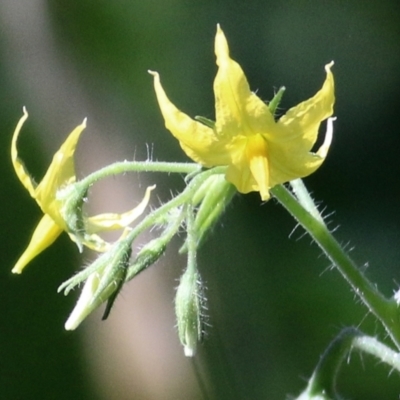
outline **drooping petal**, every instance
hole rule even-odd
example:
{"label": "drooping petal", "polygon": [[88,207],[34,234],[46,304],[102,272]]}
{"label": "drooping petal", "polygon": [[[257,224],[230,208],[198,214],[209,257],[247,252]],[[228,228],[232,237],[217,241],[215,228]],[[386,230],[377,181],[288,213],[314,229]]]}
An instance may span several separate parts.
{"label": "drooping petal", "polygon": [[125,213],[120,214],[112,213],[106,213],[91,217],[87,219],[86,231],[90,234],[105,231],[109,231],[121,229],[125,228],[129,225],[142,214],[147,206],[150,199],[150,195],[151,191],[155,188],[155,185],[147,188],[145,195],[142,201],[136,207],[129,211]]}
{"label": "drooping petal", "polygon": [[[280,118],[277,124],[284,127],[284,133],[277,137],[268,136],[268,140],[275,142],[282,141],[289,151],[310,151],[317,139],[319,126],[322,122],[333,114],[333,107],[335,99],[334,90],[334,78],[331,69],[333,61],[325,66],[326,74],[326,78],[322,87],[313,97],[288,110],[286,114]],[[291,145],[288,141],[293,141]]]}
{"label": "drooping petal", "polygon": [[51,163],[44,177],[36,189],[36,200],[43,211],[58,215],[59,211],[58,212],[59,205],[53,205],[53,200],[55,202],[56,192],[66,185],[75,182],[75,172],[74,155],[78,141],[82,132],[86,126],[86,117],[82,124],[75,128],[70,134],[66,140],[55,154]]}
{"label": "drooping petal", "polygon": [[251,91],[245,75],[240,65],[230,58],[228,43],[222,30],[218,24],[215,42],[215,52],[217,59],[216,61],[219,68],[214,83],[215,102],[216,114],[216,132],[220,141],[238,135],[250,135],[273,129],[275,125],[274,119],[267,105]]}
{"label": "drooping petal", "polygon": [[40,221],[35,230],[33,234],[30,242],[28,246],[12,270],[13,273],[21,273],[25,266],[31,261],[39,254],[53,243],[58,237],[62,233],[62,229],[53,221],[51,217],[45,214]]}
{"label": "drooping petal", "polygon": [[89,234],[86,234],[82,237],[72,233],[67,232],[70,238],[73,242],[77,244],[79,251],[82,253],[84,246],[94,251],[101,253],[107,252],[111,248],[112,244],[103,239],[98,235],[93,233]]}
{"label": "drooping petal", "polygon": [[218,165],[223,165],[227,163],[229,159],[228,155],[224,150],[223,144],[219,143],[216,138],[213,129],[191,118],[187,115],[179,110],[168,98],[161,84],[158,72],[149,71],[154,77],[154,86],[158,102],[165,121],[166,128],[178,139],[183,150],[191,159],[207,167]]}
{"label": "drooping petal", "polygon": [[24,123],[28,117],[27,109],[24,106],[23,111],[24,114],[19,121],[13,135],[11,149],[11,155],[13,166],[17,176],[23,185],[28,191],[31,196],[35,199],[35,186],[36,186],[30,176],[27,172],[23,163],[18,157],[17,144],[18,137],[22,127]]}

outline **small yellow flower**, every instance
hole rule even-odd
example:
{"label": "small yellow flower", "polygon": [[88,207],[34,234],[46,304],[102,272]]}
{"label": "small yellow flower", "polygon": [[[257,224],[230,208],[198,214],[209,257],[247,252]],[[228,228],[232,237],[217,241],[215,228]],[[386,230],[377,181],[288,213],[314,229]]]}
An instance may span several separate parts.
{"label": "small yellow flower", "polygon": [[[12,270],[13,273],[21,273],[25,266],[40,253],[52,244],[63,231],[67,232],[73,241],[78,243],[82,240],[68,229],[68,225],[63,216],[62,212],[63,202],[57,198],[57,192],[76,181],[74,161],[74,153],[80,136],[86,125],[86,119],[78,127],[74,129],[60,148],[55,154],[51,163],[42,181],[37,185],[28,174],[22,161],[18,158],[17,141],[21,129],[29,114],[24,107],[24,113],[15,130],[12,141],[11,152],[12,163],[19,179],[30,195],[34,198],[44,214],[33,234],[30,243]],[[150,192],[154,187],[146,189],[145,196],[141,203],[132,210],[122,214],[103,214],[85,219],[86,240],[82,241],[82,244],[96,251],[104,251],[109,245],[95,234],[97,232],[120,229],[124,228],[133,222],[138,216],[142,214],[149,201]]]}
{"label": "small yellow flower", "polygon": [[330,68],[334,63],[326,65],[326,79],[320,91],[311,98],[291,109],[276,122],[267,105],[251,91],[240,65],[230,58],[228,44],[223,32],[218,24],[215,42],[215,51],[218,69],[214,84],[216,119],[215,125],[202,123],[191,118],[177,108],[168,98],[162,87],[158,73],[149,71],[154,77],[154,86],[160,108],[167,128],[179,141],[182,148],[190,158],[206,167],[227,166],[226,179],[236,186],[237,190],[242,193],[259,191],[263,200],[270,198],[269,189],[279,184],[313,173],[323,163],[330,145],[332,129],[328,129],[324,143],[316,153],[310,151],[317,140],[319,124],[333,114],[334,94],[334,80]]}

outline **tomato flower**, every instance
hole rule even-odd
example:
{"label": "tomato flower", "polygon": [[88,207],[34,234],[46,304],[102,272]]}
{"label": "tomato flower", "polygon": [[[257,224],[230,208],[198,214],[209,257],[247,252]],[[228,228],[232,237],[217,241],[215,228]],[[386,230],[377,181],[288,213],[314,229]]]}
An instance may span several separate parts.
{"label": "tomato flower", "polygon": [[267,105],[250,90],[248,82],[240,65],[230,58],[228,43],[222,30],[218,24],[215,42],[215,51],[218,70],[214,83],[216,123],[201,118],[193,119],[178,109],[168,98],[162,86],[158,72],[149,71],[154,77],[154,85],[157,98],[167,129],[178,139],[183,150],[190,158],[206,167],[227,166],[226,179],[234,185],[240,193],[259,191],[263,200],[269,200],[269,189],[279,184],[309,175],[319,168],[326,156],[332,139],[332,119],[328,120],[328,127],[324,142],[317,152],[310,151],[317,140],[319,125],[326,119],[332,115],[334,102],[334,80],[330,69],[334,62],[325,66],[326,78],[321,89],[311,98],[290,109],[277,122]]}
{"label": "tomato flower", "polygon": [[148,203],[150,196],[150,192],[154,187],[148,188],[144,198],[139,205],[132,210],[122,214],[102,214],[84,219],[84,235],[82,241],[81,232],[79,236],[71,230],[63,212],[64,201],[57,196],[59,191],[76,182],[74,155],[79,138],[86,125],[86,120],[72,131],[64,143],[56,153],[45,175],[39,184],[36,184],[27,172],[23,163],[18,157],[17,142],[20,131],[29,114],[24,107],[24,113],[15,130],[12,141],[11,152],[12,163],[17,176],[30,195],[34,198],[44,214],[33,234],[30,243],[12,270],[13,273],[21,273],[25,266],[34,258],[53,243],[62,232],[66,231],[74,242],[80,243],[96,251],[103,251],[109,247],[107,242],[95,234],[99,232],[125,228],[141,215]]}

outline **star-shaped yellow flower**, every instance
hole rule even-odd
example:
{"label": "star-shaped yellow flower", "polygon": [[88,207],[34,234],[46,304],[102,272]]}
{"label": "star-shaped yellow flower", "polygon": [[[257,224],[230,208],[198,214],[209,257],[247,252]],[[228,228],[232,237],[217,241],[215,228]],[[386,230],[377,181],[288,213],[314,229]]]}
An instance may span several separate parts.
{"label": "star-shaped yellow flower", "polygon": [[74,161],[74,154],[80,136],[86,125],[86,119],[78,127],[74,129],[60,148],[55,154],[51,163],[42,181],[37,186],[26,170],[24,165],[18,157],[17,142],[20,131],[29,114],[24,109],[24,113],[15,130],[12,141],[11,152],[12,163],[19,179],[30,195],[34,198],[44,214],[33,234],[30,243],[12,270],[13,273],[21,273],[24,267],[34,258],[53,243],[62,232],[66,231],[74,242],[80,243],[96,251],[103,251],[109,247],[107,242],[96,235],[97,232],[121,229],[126,227],[142,214],[149,201],[150,192],[154,187],[147,188],[144,198],[139,205],[132,210],[122,214],[103,214],[88,218],[84,222],[85,238],[77,237],[75,232],[71,232],[62,212],[63,202],[57,198],[57,192],[76,181]]}
{"label": "star-shaped yellow flower", "polygon": [[191,118],[177,108],[168,98],[161,85],[158,73],[150,71],[154,76],[154,86],[160,108],[167,128],[179,141],[182,148],[190,158],[206,167],[227,166],[226,179],[236,186],[237,190],[242,193],[259,191],[263,200],[270,198],[269,189],[279,184],[311,174],[321,165],[325,158],[331,142],[331,129],[328,130],[324,143],[316,153],[310,151],[317,140],[319,124],[333,114],[334,94],[334,80],[330,68],[334,63],[326,65],[326,78],[321,90],[308,100],[303,102],[292,108],[277,121],[266,104],[251,91],[240,65],[230,58],[228,44],[223,32],[218,24],[215,42],[215,51],[218,69],[214,84],[216,119],[215,125],[204,124]]}

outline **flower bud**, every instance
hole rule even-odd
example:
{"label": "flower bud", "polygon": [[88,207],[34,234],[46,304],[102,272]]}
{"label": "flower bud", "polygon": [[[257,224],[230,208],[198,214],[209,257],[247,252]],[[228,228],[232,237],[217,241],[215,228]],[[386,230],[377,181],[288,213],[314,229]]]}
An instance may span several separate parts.
{"label": "flower bud", "polygon": [[201,340],[202,334],[202,303],[204,299],[202,295],[202,284],[197,270],[193,270],[192,268],[188,268],[182,276],[177,290],[175,302],[175,308],[179,338],[184,348],[184,356],[191,357],[195,355],[198,341]]}
{"label": "flower bud", "polygon": [[227,181],[223,175],[213,175],[208,180],[210,179],[209,188],[197,212],[194,225],[196,232],[199,244],[203,241],[207,233],[209,233],[211,229],[218,220],[231,200],[236,191],[235,187]]}
{"label": "flower bud", "polygon": [[[125,280],[131,252],[131,245],[130,241],[121,239],[113,245],[109,251],[101,255],[88,269],[94,265],[97,268],[87,278],[79,299],[73,311],[65,324],[65,330],[75,330],[79,325],[87,316],[104,302],[108,302],[103,318],[104,320],[108,315],[111,307]],[[70,290],[72,285],[69,285],[66,290]],[[65,286],[64,283],[59,290]]]}
{"label": "flower bud", "polygon": [[178,230],[181,224],[182,218],[182,212],[179,210],[171,210],[168,216],[168,223],[161,235],[144,245],[137,255],[135,260],[131,266],[129,267],[126,279],[128,281],[132,279],[141,272],[153,264],[162,256],[165,251],[166,247]]}
{"label": "flower bud", "polygon": [[[198,243],[200,247],[206,236],[211,230],[222,214],[236,192],[235,187],[226,180],[224,175],[217,174],[219,175],[213,175],[206,179],[193,196],[193,204],[195,205],[201,201],[201,203],[195,217],[194,225],[193,229],[195,230]],[[180,248],[180,253],[187,252],[187,245],[186,243]]]}
{"label": "flower bud", "polygon": [[164,252],[166,248],[166,244],[162,237],[160,237],[152,240],[148,243],[139,251],[133,264],[129,268],[126,279],[128,281],[132,279],[137,275],[148,267],[155,263],[161,256]]}

